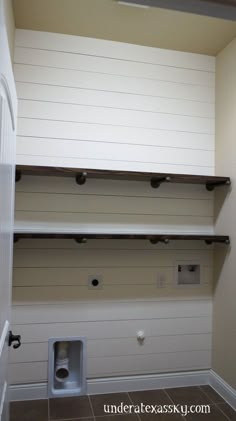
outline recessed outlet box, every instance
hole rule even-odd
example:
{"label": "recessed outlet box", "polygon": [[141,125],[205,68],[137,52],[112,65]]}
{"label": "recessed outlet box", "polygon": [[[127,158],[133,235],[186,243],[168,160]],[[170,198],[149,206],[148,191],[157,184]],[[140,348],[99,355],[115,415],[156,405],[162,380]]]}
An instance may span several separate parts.
{"label": "recessed outlet box", "polygon": [[88,288],[91,289],[102,289],[103,287],[103,280],[101,275],[90,275],[88,278]]}
{"label": "recessed outlet box", "polygon": [[53,338],[49,339],[49,348],[48,371],[48,397],[55,397],[78,396],[85,395],[87,386],[86,377],[86,337],[66,337],[64,338]]}
{"label": "recessed outlet box", "polygon": [[200,264],[195,262],[177,262],[176,266],[175,267],[175,276],[176,284],[179,286],[196,286],[201,284],[201,277]]}

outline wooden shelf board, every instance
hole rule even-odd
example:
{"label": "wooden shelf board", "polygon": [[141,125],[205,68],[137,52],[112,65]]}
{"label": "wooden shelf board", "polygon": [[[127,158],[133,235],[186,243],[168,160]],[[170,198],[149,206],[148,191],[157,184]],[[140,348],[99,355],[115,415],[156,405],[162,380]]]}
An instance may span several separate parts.
{"label": "wooden shelf board", "polygon": [[82,242],[88,239],[123,239],[148,240],[152,242],[168,242],[172,240],[199,240],[204,241],[208,243],[220,243],[229,244],[230,240],[229,236],[225,235],[209,235],[181,234],[183,235],[175,234],[163,234],[159,235],[141,234],[109,234],[105,233],[105,234],[99,233],[101,234],[71,233],[60,233],[52,232],[54,233],[44,232],[21,232],[17,231],[14,235],[14,240],[16,241],[20,239],[73,239]]}
{"label": "wooden shelf board", "polygon": [[220,185],[230,185],[231,182],[229,177],[210,176],[183,174],[164,173],[142,172],[124,171],[106,170],[100,170],[81,168],[50,167],[49,167],[39,166],[16,165],[16,179],[18,182],[22,175],[47,176],[53,176],[74,177],[80,179],[81,175],[81,182],[77,184],[83,184],[88,178],[107,179],[122,180],[145,181],[161,183],[163,182],[174,183],[201,184],[209,186],[209,190],[213,187]]}

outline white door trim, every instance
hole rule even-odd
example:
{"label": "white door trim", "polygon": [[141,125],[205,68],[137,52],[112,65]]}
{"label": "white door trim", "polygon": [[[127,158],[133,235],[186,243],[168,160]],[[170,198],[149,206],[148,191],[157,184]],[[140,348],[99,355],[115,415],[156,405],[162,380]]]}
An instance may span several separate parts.
{"label": "white door trim", "polygon": [[6,320],[0,337],[0,359],[2,354],[2,353],[4,345],[5,345],[6,338],[8,334],[9,328],[9,322],[10,321]]}
{"label": "white door trim", "polygon": [[7,387],[7,382],[5,382],[4,385],[2,394],[1,398],[0,409],[0,421],[1,421],[3,409],[6,395]]}

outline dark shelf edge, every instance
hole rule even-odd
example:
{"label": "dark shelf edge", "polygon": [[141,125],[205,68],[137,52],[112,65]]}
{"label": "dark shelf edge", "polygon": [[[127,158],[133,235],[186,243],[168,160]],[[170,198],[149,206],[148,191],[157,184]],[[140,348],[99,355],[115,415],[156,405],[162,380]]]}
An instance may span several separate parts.
{"label": "dark shelf edge", "polygon": [[230,244],[230,237],[226,235],[187,235],[169,234],[163,235],[156,234],[152,235],[148,234],[106,234],[66,233],[24,233],[16,232],[14,235],[14,240],[15,242],[21,239],[73,239],[79,242],[84,242],[90,239],[133,239],[148,240],[154,243],[158,242],[162,242],[166,243],[172,240],[197,240],[204,241],[208,244],[217,243]]}
{"label": "dark shelf edge", "polygon": [[173,183],[201,184],[205,185],[208,190],[213,190],[215,187],[223,185],[230,185],[231,183],[230,177],[212,176],[197,175],[185,174],[163,173],[144,172],[124,171],[106,170],[79,168],[51,167],[39,166],[16,165],[16,181],[19,181],[23,175],[44,176],[51,176],[74,177],[78,184],[84,184],[88,178],[123,180],[144,181],[150,181],[153,188],[158,187],[162,182]]}

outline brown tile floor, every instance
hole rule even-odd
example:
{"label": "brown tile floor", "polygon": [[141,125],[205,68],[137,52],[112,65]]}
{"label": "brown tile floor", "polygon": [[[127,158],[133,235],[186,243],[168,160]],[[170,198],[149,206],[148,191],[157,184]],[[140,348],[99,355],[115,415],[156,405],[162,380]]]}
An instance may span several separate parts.
{"label": "brown tile floor", "polygon": [[[207,421],[236,421],[236,412],[209,386],[176,388],[161,390],[139,391],[124,393],[85,396],[81,397],[44,400],[17,402],[11,403],[10,417],[10,421],[57,421],[61,420],[80,421],[154,421],[194,421],[198,420]],[[171,414],[167,415],[161,414],[138,414],[134,413],[134,408],[142,403],[145,405],[172,405],[176,404],[187,405],[210,405],[210,414],[205,415],[197,414],[189,414],[185,417],[178,414]],[[119,406],[123,401],[123,405],[133,405],[133,414],[121,415],[107,414],[104,410],[104,405],[115,405]]]}

